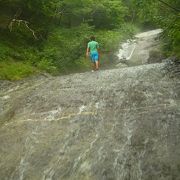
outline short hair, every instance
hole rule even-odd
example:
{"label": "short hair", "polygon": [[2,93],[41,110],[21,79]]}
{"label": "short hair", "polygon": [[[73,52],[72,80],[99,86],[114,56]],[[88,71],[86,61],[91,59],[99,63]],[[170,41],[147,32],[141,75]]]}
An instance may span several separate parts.
{"label": "short hair", "polygon": [[95,36],[91,36],[90,39],[91,41],[95,41]]}

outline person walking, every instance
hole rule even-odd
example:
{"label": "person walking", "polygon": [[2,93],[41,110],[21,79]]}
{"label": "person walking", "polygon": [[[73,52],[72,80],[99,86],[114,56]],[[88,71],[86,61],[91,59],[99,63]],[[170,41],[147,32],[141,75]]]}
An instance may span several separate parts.
{"label": "person walking", "polygon": [[99,44],[100,43],[96,42],[96,40],[94,36],[91,36],[90,39],[90,41],[87,46],[86,56],[88,57],[90,56],[91,61],[93,64],[93,69],[92,71],[96,70],[96,72],[99,68]]}

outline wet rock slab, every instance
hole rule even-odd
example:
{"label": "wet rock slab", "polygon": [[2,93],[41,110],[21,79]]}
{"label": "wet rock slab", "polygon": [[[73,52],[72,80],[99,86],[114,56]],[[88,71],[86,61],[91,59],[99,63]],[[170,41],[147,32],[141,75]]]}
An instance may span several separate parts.
{"label": "wet rock slab", "polygon": [[153,30],[137,34],[134,38],[136,39],[132,40],[126,40],[128,41],[122,44],[122,48],[120,48],[118,54],[117,52],[117,56],[118,58],[116,67],[121,68],[123,68],[123,64],[126,66],[136,66],[151,63],[160,63],[164,57],[162,52],[161,47],[162,42],[160,42],[159,37],[162,32],[162,29],[155,29],[157,30]]}
{"label": "wet rock slab", "polygon": [[[19,85],[13,85],[10,90],[1,91],[0,98],[0,175],[2,180],[51,180],[61,179],[66,180],[175,180],[180,180],[180,120],[179,80],[170,78],[164,74],[164,64],[151,64],[137,67],[109,70],[92,73],[89,72],[60,77],[46,78],[36,81]],[[11,112],[11,116],[7,115]]]}

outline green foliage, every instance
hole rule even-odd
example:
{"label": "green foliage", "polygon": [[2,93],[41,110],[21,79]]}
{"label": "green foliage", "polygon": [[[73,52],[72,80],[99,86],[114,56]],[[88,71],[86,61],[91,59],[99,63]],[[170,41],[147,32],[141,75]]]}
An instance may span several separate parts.
{"label": "green foliage", "polygon": [[9,61],[7,62],[3,61],[1,62],[0,63],[0,79],[17,80],[19,80],[28,76],[37,72],[36,68],[35,68],[28,63],[18,62]]}
{"label": "green foliage", "polygon": [[96,2],[98,1],[94,2],[93,6],[92,17],[93,21],[92,21],[96,28],[106,28],[111,29],[117,27],[119,27],[122,22],[124,22],[124,18],[127,12],[127,8],[123,5],[122,1],[118,0],[113,0],[109,1],[105,0],[99,0],[101,1]]}
{"label": "green foliage", "polygon": [[[136,0],[55,0],[0,0],[0,65],[1,78],[13,79],[14,74],[14,79],[18,79],[34,72],[41,71],[45,71],[53,74],[62,73],[74,72],[85,69],[90,66],[89,60],[85,59],[85,52],[87,44],[91,35],[95,35],[100,44],[103,55],[100,59],[106,59],[107,53],[114,51],[118,46],[119,42],[127,38],[131,38],[137,30],[133,23],[160,27],[164,29],[164,40],[166,43],[166,50],[168,55],[174,55],[179,56],[180,49],[179,45],[180,35],[179,31],[180,27],[179,18],[180,14],[161,3],[160,1],[152,0],[147,1],[143,0],[136,1]],[[11,33],[8,28],[8,24],[13,18],[27,21],[29,25],[23,23],[13,22]],[[176,0],[172,1],[166,0],[170,5],[177,8],[180,7],[180,1]],[[38,38],[38,40],[33,37],[33,30]],[[25,70],[20,71],[19,67]],[[15,70],[18,69],[20,74]]]}
{"label": "green foliage", "polygon": [[123,23],[120,28],[112,30],[101,30],[97,31],[96,36],[97,34],[97,40],[100,42],[101,48],[102,49],[105,51],[112,51],[116,50],[119,46],[119,43],[129,38],[132,38],[134,34],[138,32],[139,31],[133,24]]}
{"label": "green foliage", "polygon": [[6,60],[7,56],[8,56],[10,51],[11,51],[11,48],[10,48],[4,44],[2,43],[0,43],[0,61],[5,60]]}
{"label": "green foliage", "polygon": [[131,23],[124,23],[121,25],[120,32],[121,33],[123,37],[123,40],[129,39],[134,37],[133,36],[137,33],[140,32],[140,28],[138,28],[135,24]]}
{"label": "green foliage", "polygon": [[58,72],[57,67],[55,67],[55,66],[49,59],[43,58],[42,60],[37,63],[37,68],[43,71],[53,74],[57,74]]}
{"label": "green foliage", "polygon": [[42,52],[42,56],[43,56],[47,59],[51,60],[59,70],[63,71],[67,70],[69,66],[71,66],[76,63],[76,59],[77,60],[82,56],[84,56],[86,47],[87,40],[90,35],[92,31],[92,28],[85,24],[82,24],[81,26],[68,29],[67,28],[59,29],[56,28],[49,37],[46,44],[45,43],[44,49]]}
{"label": "green foliage", "polygon": [[164,18],[161,16],[157,17],[156,19],[157,21],[161,26],[164,30],[163,37],[165,44],[165,48],[167,55],[172,56],[170,55],[176,56],[180,58],[180,48],[179,44],[180,40],[180,24],[179,17],[173,14],[169,14],[168,17],[169,18]]}
{"label": "green foliage", "polygon": [[132,24],[123,24],[121,28],[120,29],[112,30],[98,30],[94,29],[86,24],[81,24],[80,26],[71,28],[71,29],[67,28],[59,29],[55,28],[53,32],[49,37],[46,44],[45,45],[43,51],[42,50],[41,55],[50,61],[58,68],[61,73],[66,73],[70,71],[75,71],[75,69],[80,70],[84,69],[83,68],[84,66],[85,70],[89,65],[89,60],[85,59],[85,53],[87,46],[88,41],[89,43],[89,37],[94,34],[96,38],[100,45],[100,48],[103,55],[102,62],[107,53],[109,53],[115,51],[118,47],[119,46],[119,42],[126,39],[127,38],[132,37],[133,34],[137,31]]}
{"label": "green foliage", "polygon": [[117,48],[119,43],[122,38],[122,36],[119,31],[115,31],[114,29],[114,31],[110,30],[109,31],[105,30],[100,30],[102,31],[98,31],[96,35],[97,35],[97,40],[100,44],[101,50],[106,52],[106,51],[108,52],[113,50]]}
{"label": "green foliage", "polygon": [[152,25],[150,26],[162,28],[164,30],[163,35],[163,39],[165,43],[165,52],[167,55],[171,55],[175,56],[180,57],[179,35],[180,25],[180,19],[179,21],[180,15],[180,1],[178,0],[172,0],[174,1],[168,0],[148,0],[150,1],[142,0],[137,1],[135,0],[124,0],[129,9],[129,14],[131,15],[127,17],[132,19],[134,21],[143,24],[147,26]]}

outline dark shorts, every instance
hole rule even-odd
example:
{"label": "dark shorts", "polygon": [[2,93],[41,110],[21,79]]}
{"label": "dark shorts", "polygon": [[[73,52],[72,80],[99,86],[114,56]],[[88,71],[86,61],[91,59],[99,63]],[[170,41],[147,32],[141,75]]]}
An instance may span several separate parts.
{"label": "dark shorts", "polygon": [[95,53],[91,53],[90,56],[92,62],[94,63],[98,61],[99,60],[99,56],[98,52],[93,52]]}

